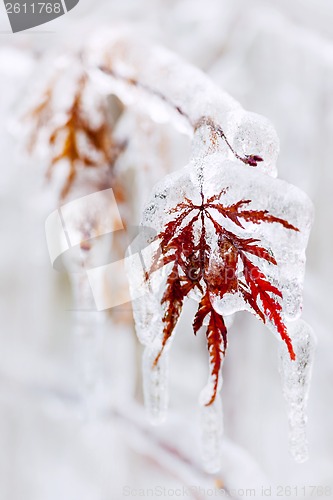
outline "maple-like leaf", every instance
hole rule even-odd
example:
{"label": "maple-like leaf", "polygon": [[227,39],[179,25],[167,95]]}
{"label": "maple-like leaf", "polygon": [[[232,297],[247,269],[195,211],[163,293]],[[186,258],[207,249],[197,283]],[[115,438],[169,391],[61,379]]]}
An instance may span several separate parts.
{"label": "maple-like leaf", "polygon": [[[157,237],[160,247],[153,256],[151,267],[146,274],[146,280],[159,268],[169,263],[173,263],[167,278],[165,289],[161,302],[164,310],[162,344],[161,349],[154,362],[156,365],[173,332],[182,310],[185,299],[192,290],[201,296],[193,322],[193,330],[196,335],[205,322],[207,343],[210,358],[211,376],[214,383],[212,394],[206,405],[212,404],[216,396],[221,365],[227,346],[227,330],[223,317],[213,308],[213,298],[223,299],[226,294],[239,293],[247,305],[264,323],[270,321],[287,345],[291,359],[295,359],[295,354],[282,317],[282,293],[269,279],[260,268],[260,263],[265,261],[274,266],[278,265],[274,255],[262,245],[259,239],[241,237],[230,230],[230,220],[235,227],[243,229],[243,222],[255,224],[277,224],[290,231],[299,232],[298,228],[281,218],[277,217],[265,210],[252,210],[247,208],[251,200],[240,200],[235,204],[224,205],[220,198],[227,192],[225,188],[222,192],[206,199],[201,190],[201,203],[197,204],[186,198],[168,211],[169,219]],[[211,240],[206,234],[213,231],[217,237],[214,248]],[[229,222],[229,230],[221,223],[221,219]],[[253,256],[259,264],[254,263]]]}
{"label": "maple-like leaf", "polygon": [[28,145],[30,150],[33,150],[37,143],[40,130],[48,128],[48,145],[51,156],[47,177],[51,176],[54,166],[61,160],[67,161],[69,167],[68,174],[59,197],[64,198],[70,190],[80,167],[86,167],[113,166],[120,153],[124,150],[125,144],[118,144],[113,138],[113,131],[107,115],[107,103],[103,104],[100,100],[95,111],[101,115],[100,123],[96,126],[89,118],[84,101],[84,95],[88,85],[88,78],[84,73],[78,80],[72,101],[65,114],[65,120],[59,125],[53,125],[53,94],[57,83],[53,80],[42,96],[39,103],[28,113],[28,117],[34,124],[31,131]]}

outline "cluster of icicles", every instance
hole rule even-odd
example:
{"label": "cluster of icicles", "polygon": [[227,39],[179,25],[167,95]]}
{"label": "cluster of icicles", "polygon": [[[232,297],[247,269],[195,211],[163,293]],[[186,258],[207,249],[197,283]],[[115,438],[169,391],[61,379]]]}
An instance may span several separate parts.
{"label": "cluster of icicles", "polygon": [[[188,166],[173,173],[161,180],[145,203],[141,222],[144,228],[152,228],[157,234],[163,229],[171,209],[186,198],[194,200],[199,185],[205,189],[204,196],[211,197],[227,187],[226,201],[230,204],[237,200],[253,200],[260,207],[288,221],[300,230],[295,232],[269,225],[249,224],[246,228],[250,236],[260,239],[276,258],[277,266],[266,265],[265,274],[282,292],[282,317],[291,339],[296,359],[291,361],[287,347],[275,330],[274,325],[267,324],[279,341],[280,369],[283,382],[283,391],[288,407],[291,452],[297,462],[301,462],[307,459],[306,408],[316,338],[309,325],[300,319],[302,304],[302,291],[305,263],[305,252],[312,220],[312,206],[307,196],[295,187],[277,179],[276,161],[278,156],[279,144],[276,133],[269,121],[258,115],[247,112],[232,98],[214,85],[203,73],[164,49],[147,45],[125,33],[103,34],[90,41],[84,53],[84,61],[91,79],[102,93],[116,95],[125,105],[146,113],[157,122],[171,122],[176,129],[192,137],[192,151]],[[146,240],[143,229],[142,259],[129,259],[128,270],[137,336],[144,346],[142,365],[145,403],[152,422],[159,423],[165,419],[168,405],[168,360],[172,337],[167,343],[157,363],[153,362],[161,351],[163,336],[163,309],[161,303],[161,291],[165,283],[163,269],[153,274],[147,283],[144,272],[150,267],[157,243]],[[199,399],[201,409],[203,456],[207,470],[213,472],[220,469],[220,448],[223,431],[223,420],[221,400],[219,392],[211,405],[205,404],[210,397],[214,381],[211,376]],[[215,310],[225,318],[248,307],[237,294],[231,294],[214,302]],[[211,141],[211,123],[223,132],[217,140]],[[259,162],[254,166],[251,161],[244,162],[244,158],[259,158]],[[220,376],[218,390],[222,389]],[[193,292],[191,298],[199,300]]]}

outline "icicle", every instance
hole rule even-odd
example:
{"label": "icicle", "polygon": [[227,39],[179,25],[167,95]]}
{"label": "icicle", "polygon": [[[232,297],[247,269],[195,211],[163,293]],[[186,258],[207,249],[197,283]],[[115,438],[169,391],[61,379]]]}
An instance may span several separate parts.
{"label": "icicle", "polygon": [[316,343],[316,338],[313,331],[309,325],[301,319],[287,324],[289,334],[292,340],[296,358],[295,362],[291,360],[285,344],[281,344],[280,349],[280,371],[283,387],[283,394],[287,404],[288,410],[289,432],[289,442],[290,452],[296,462],[301,463],[308,459],[308,448],[306,428],[307,417],[306,414],[306,409]]}
{"label": "icicle", "polygon": [[[201,449],[203,464],[207,472],[211,473],[215,473],[219,471],[221,466],[221,445],[223,433],[223,418],[221,397],[217,393],[215,400],[211,405],[207,406],[201,403]],[[201,402],[202,396],[201,394],[200,401]],[[202,394],[206,391],[204,390]]]}
{"label": "icicle", "polygon": [[95,311],[95,305],[91,289],[89,283],[87,274],[84,270],[83,272],[70,274],[74,299],[73,324],[73,337],[76,362],[81,391],[84,399],[88,399],[95,391],[100,377],[100,356],[104,329],[103,325],[105,318],[104,312]]}
{"label": "icicle", "polygon": [[168,351],[171,339],[158,359],[158,363],[154,363],[161,350],[163,335],[162,309],[159,297],[164,280],[164,272],[163,267],[146,281],[145,274],[155,253],[159,248],[157,243],[147,243],[151,237],[150,227],[142,227],[139,235],[127,249],[126,269],[132,301],[132,305],[136,328],[136,332],[140,341],[144,346],[142,362],[144,402],[150,419],[153,424],[158,424],[165,421],[168,403],[168,394],[167,390],[168,378]]}
{"label": "icicle", "polygon": [[145,347],[143,355],[143,385],[145,406],[148,412],[150,419],[153,424],[158,424],[163,422],[166,417],[168,402],[168,389],[167,385],[168,379],[168,352],[166,351],[162,353],[157,364],[155,366],[154,362],[160,350],[160,345],[157,349],[153,344]]}

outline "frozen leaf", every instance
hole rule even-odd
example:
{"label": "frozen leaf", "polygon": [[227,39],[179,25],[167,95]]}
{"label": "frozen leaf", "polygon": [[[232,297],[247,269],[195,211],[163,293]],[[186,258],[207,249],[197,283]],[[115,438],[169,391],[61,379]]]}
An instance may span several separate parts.
{"label": "frozen leaf", "polygon": [[[67,81],[65,71],[53,78],[35,106],[27,115],[31,127],[29,145],[32,151],[41,140],[48,150],[49,159],[48,178],[52,175],[55,166],[60,162],[65,162],[68,168],[66,178],[61,191],[61,198],[66,198],[81,168],[112,167],[123,149],[125,144],[118,144],[113,138],[113,131],[108,114],[107,101],[106,97],[98,94],[91,84],[88,77],[83,69],[78,69],[74,63],[75,70],[72,74],[72,81]],[[66,94],[66,100],[61,94]],[[67,68],[69,75],[71,71]]]}
{"label": "frozen leaf", "polygon": [[[295,353],[284,322],[284,301],[282,289],[290,286],[290,273],[297,282],[295,290],[289,289],[290,294],[297,293],[303,277],[304,253],[312,216],[311,205],[306,196],[295,187],[254,170],[223,160],[219,154],[213,154],[198,164],[194,164],[169,177],[155,189],[153,200],[147,205],[142,223],[157,230],[160,249],[153,255],[147,275],[148,282],[156,270],[168,263],[165,287],[161,298],[163,330],[160,334],[160,350],[154,362],[155,367],[171,339],[185,300],[194,291],[198,301],[198,309],[193,322],[194,333],[198,332],[205,320],[207,343],[210,358],[212,389],[206,405],[212,404],[216,396],[221,365],[227,346],[227,331],[223,316],[244,309],[249,310],[271,327],[287,346],[290,358],[295,359]],[[285,260],[286,252],[290,261],[291,272]]]}

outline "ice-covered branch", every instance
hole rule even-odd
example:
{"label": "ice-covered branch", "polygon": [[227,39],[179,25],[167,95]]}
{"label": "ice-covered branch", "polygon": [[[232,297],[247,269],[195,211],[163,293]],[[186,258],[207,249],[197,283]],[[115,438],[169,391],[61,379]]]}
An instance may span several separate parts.
{"label": "ice-covered branch", "polygon": [[226,157],[237,160],[251,166],[255,166],[268,173],[275,175],[275,162],[277,157],[279,144],[276,133],[269,121],[258,115],[247,112],[228,94],[218,87],[202,72],[166,49],[148,44],[137,38],[127,34],[114,32],[116,33],[102,33],[90,41],[84,54],[84,59],[91,75],[105,92],[114,93],[128,106],[135,106],[158,122],[171,121],[176,127],[192,136],[202,127],[209,127],[211,146],[225,153]]}

